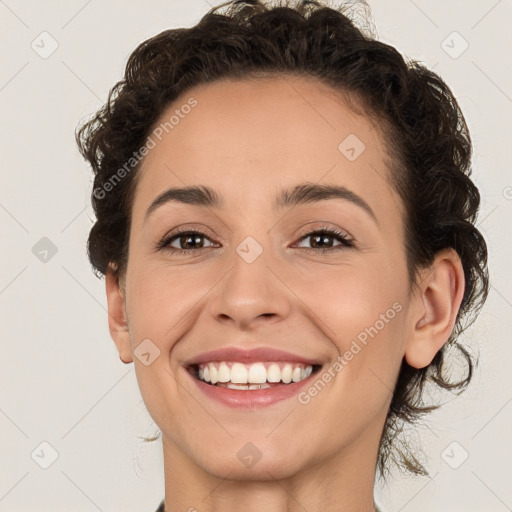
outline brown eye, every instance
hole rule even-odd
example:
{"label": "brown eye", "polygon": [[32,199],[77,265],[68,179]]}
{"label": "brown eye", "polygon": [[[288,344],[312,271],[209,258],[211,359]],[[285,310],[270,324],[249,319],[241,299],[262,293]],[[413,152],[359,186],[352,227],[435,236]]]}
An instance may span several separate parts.
{"label": "brown eye", "polygon": [[[179,235],[179,237],[174,237],[174,241],[178,242],[179,249],[184,249],[199,248],[204,245],[204,241],[202,235],[191,234],[189,235]],[[169,244],[171,247],[173,242],[170,241]]]}
{"label": "brown eye", "polygon": [[[300,240],[303,241],[310,239],[309,243],[311,247],[304,247],[304,249],[323,252],[335,251],[341,248],[353,247],[353,242],[346,233],[333,229],[325,228],[318,230],[309,232],[301,236]],[[333,239],[337,239],[340,243],[335,246]]]}
{"label": "brown eye", "polygon": [[210,240],[204,233],[194,230],[188,230],[176,234],[176,233],[163,239],[158,245],[157,248],[171,252],[185,253],[213,246],[205,246],[204,240]]}

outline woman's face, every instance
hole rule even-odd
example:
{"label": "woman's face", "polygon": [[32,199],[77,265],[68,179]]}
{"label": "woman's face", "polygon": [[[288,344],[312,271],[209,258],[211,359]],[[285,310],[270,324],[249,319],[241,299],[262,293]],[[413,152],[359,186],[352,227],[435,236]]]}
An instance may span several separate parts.
{"label": "woman's face", "polygon": [[[173,121],[151,137],[156,144],[146,156],[134,197],[124,297],[129,336],[139,386],[149,413],[162,431],[165,452],[181,463],[223,478],[229,473],[233,479],[284,478],[320,463],[327,468],[341,457],[374,458],[404,351],[410,307],[401,201],[390,184],[386,140],[367,116],[357,115],[330,89],[316,81],[289,77],[271,80],[221,81],[192,88],[162,114],[161,122]],[[289,380],[288,362],[297,382],[273,384],[268,389],[235,390],[199,381],[193,374],[199,360],[214,363],[214,374],[226,376],[244,381],[244,367],[253,381],[263,374],[259,361],[273,378]],[[220,202],[215,204],[200,200],[201,194],[177,194],[146,212],[155,199],[170,188],[209,187]],[[305,184],[312,187],[337,187],[338,194],[309,191],[304,198],[295,188]],[[308,376],[307,363],[321,365],[320,369]],[[171,238],[179,230],[201,232]],[[317,233],[323,229],[336,231],[342,235]],[[264,349],[268,352],[246,354],[253,349]],[[224,355],[205,354],[226,349]],[[166,238],[167,247],[156,248]]]}

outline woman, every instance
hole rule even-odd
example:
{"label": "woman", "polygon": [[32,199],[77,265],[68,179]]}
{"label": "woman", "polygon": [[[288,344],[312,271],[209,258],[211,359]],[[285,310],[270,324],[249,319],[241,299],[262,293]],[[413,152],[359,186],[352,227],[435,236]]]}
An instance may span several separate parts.
{"label": "woman", "polygon": [[[472,356],[456,341],[469,314],[478,312],[488,292],[486,243],[474,225],[481,199],[470,177],[471,143],[466,124],[454,97],[442,79],[417,63],[407,63],[395,49],[365,35],[340,11],[310,1],[294,6],[265,6],[257,0],[231,3],[225,14],[214,8],[194,28],[165,31],[141,44],[129,58],[124,79],[112,90],[107,103],[76,135],[80,150],[96,172],[92,200],[97,219],[88,239],[88,255],[98,275],[105,275],[110,331],[123,363],[133,363],[146,408],[162,432],[166,493],[158,511],[376,511],[373,493],[376,470],[384,476],[393,462],[414,473],[425,473],[414,452],[396,436],[402,427],[434,408],[420,405],[427,379],[444,388],[463,389],[472,377]],[[451,383],[442,373],[448,347],[457,349],[467,368],[465,379]]]}

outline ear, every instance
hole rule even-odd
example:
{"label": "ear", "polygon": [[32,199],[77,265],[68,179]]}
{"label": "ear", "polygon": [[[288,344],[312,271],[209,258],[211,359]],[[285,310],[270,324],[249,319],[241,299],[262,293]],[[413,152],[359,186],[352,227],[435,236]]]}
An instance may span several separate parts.
{"label": "ear", "polygon": [[421,277],[413,296],[413,306],[409,334],[406,345],[405,358],[409,365],[419,369],[428,366],[451,335],[464,294],[465,282],[463,267],[459,257],[455,250],[449,248],[437,253],[432,265],[422,271]]}
{"label": "ear", "polygon": [[105,277],[106,289],[108,308],[108,319],[110,334],[118,350],[121,361],[125,363],[133,362],[132,352],[127,322],[124,286],[120,283],[111,266],[109,264]]}

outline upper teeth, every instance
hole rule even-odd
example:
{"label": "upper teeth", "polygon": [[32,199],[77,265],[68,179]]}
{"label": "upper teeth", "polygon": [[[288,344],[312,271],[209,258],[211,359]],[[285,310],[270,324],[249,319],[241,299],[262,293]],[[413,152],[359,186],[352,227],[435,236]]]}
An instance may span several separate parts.
{"label": "upper teeth", "polygon": [[312,373],[312,366],[299,363],[267,363],[259,362],[248,365],[236,362],[211,362],[199,364],[198,379],[214,384],[218,382],[222,383],[255,384],[268,382],[277,383],[281,381],[286,384],[292,382],[297,382],[306,378]]}

